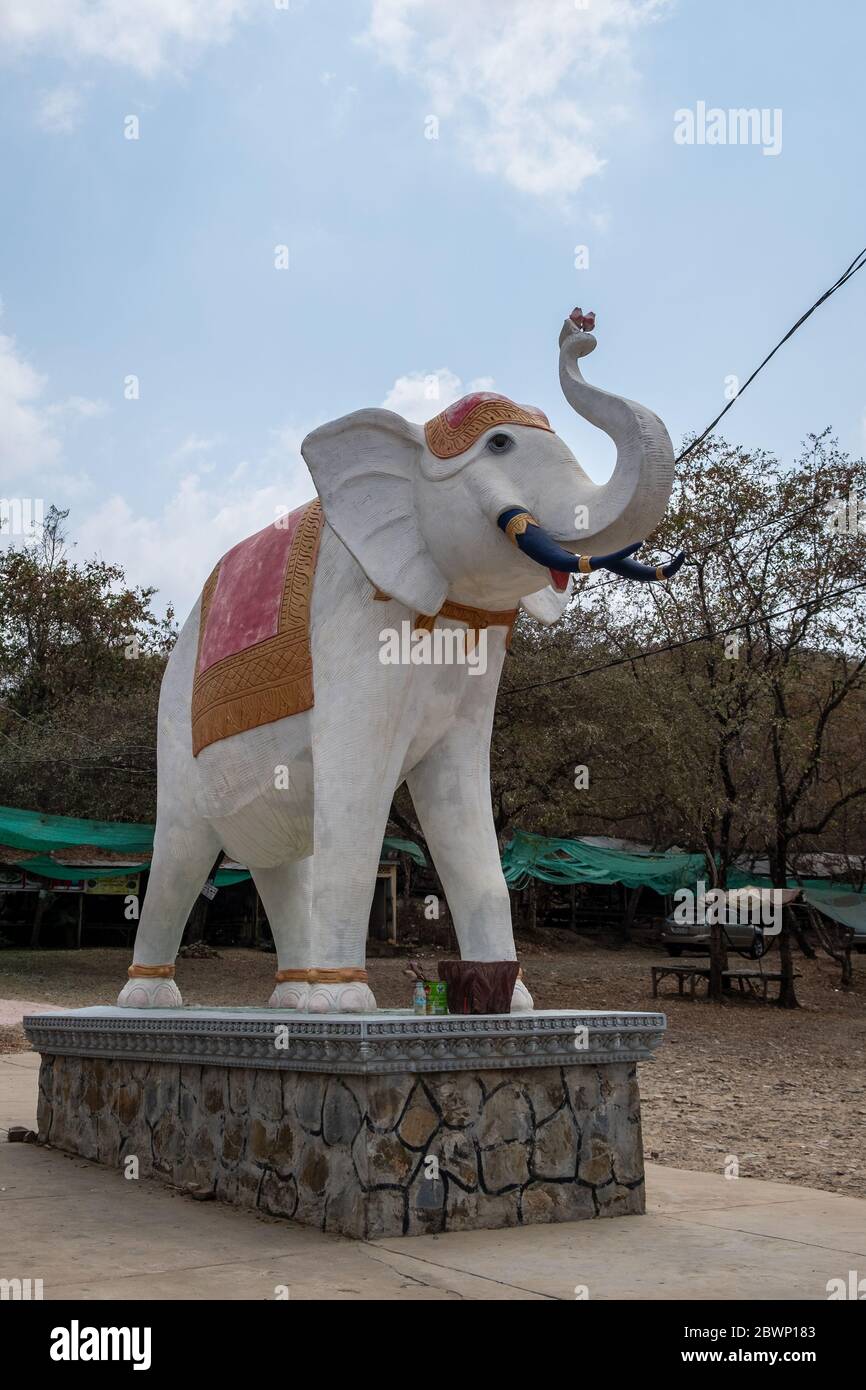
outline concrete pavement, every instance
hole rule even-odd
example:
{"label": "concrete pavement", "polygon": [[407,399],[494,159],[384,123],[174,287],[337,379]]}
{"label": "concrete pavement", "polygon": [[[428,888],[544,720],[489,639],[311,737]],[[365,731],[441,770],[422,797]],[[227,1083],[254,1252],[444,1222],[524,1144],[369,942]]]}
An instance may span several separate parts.
{"label": "concrete pavement", "polygon": [[827,1299],[826,1281],[866,1270],[866,1201],[800,1187],[647,1165],[647,1216],[366,1242],[352,1241],[211,1202],[199,1202],[151,1180],[128,1181],[118,1173],[37,1145],[4,1143],[9,1124],[35,1127],[37,1055],[0,1054],[0,1278],[42,1278],[45,1299],[273,1299],[284,1285],[292,1299],[436,1300],[665,1299]]}

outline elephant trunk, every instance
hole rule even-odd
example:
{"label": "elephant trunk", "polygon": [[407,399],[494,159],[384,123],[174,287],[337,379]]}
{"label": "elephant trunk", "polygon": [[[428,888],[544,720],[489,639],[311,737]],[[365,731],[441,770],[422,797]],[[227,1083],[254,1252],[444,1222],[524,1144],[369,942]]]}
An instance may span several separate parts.
{"label": "elephant trunk", "polygon": [[649,535],[666,511],[673,481],[674,457],[671,441],[663,422],[646,407],[587,384],[577,363],[597,346],[595,336],[580,329],[571,318],[565,321],[560,337],[560,382],[566,399],[579,415],[605,432],[616,444],[617,456],[614,473],[606,484],[598,486],[585,478],[576,490],[570,487],[566,496],[545,496],[545,513],[555,518],[576,515],[575,503],[586,505],[586,524],[581,531],[560,537],[566,545],[584,544],[591,535],[594,549],[615,549],[628,543],[632,537]]}

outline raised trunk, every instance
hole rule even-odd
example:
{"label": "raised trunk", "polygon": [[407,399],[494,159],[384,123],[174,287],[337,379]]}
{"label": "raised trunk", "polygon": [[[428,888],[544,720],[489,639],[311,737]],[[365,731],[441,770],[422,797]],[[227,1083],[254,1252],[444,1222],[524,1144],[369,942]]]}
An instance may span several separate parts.
{"label": "raised trunk", "polygon": [[[566,320],[560,338],[560,381],[564,395],[577,413],[610,436],[617,448],[617,459],[613,474],[607,484],[595,485],[585,475],[576,492],[571,483],[568,496],[550,496],[551,534],[566,545],[595,550],[619,548],[648,535],[662,519],[669,500],[673,480],[674,456],[670,438],[662,421],[653,412],[639,404],[587,384],[577,362],[597,346],[594,336],[577,330],[571,320]],[[562,518],[574,515],[575,495],[588,507],[588,527],[581,530],[578,524],[570,535],[561,533]]]}

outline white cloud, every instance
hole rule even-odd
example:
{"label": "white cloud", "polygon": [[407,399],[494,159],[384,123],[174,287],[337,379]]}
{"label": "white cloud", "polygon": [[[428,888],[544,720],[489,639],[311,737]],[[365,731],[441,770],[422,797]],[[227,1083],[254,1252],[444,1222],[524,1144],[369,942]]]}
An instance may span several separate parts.
{"label": "white cloud", "polygon": [[63,438],[71,428],[108,413],[106,402],[75,394],[53,403],[45,399],[48,378],[28,361],[12,336],[0,333],[0,493],[30,488],[36,481],[41,490],[64,489],[64,494],[79,493],[90,484],[85,472],[69,473],[63,455]]}
{"label": "white cloud", "polygon": [[622,96],[634,79],[633,39],[638,30],[664,13],[671,0],[592,0],[580,9],[570,0],[454,0],[373,0],[370,22],[363,39],[384,62],[419,84],[440,122],[440,140],[457,139],[469,161],[480,172],[497,175],[522,192],[535,195],[572,195],[605,164],[601,148],[607,129],[627,119],[630,111]]}
{"label": "white cloud", "polygon": [[14,338],[0,333],[0,481],[24,479],[40,470],[54,470],[59,464],[61,452],[60,442],[53,430],[49,409],[43,406],[40,399],[45,391],[46,378],[34,369],[20,354]]}
{"label": "white cloud", "polygon": [[[193,433],[186,437],[178,447],[169,455],[168,462],[173,467],[182,464],[189,466],[190,461],[199,456],[208,454],[220,441],[219,435],[210,438],[199,436]],[[199,467],[211,467],[204,460]]]}
{"label": "white cloud", "polygon": [[53,404],[47,408],[47,414],[54,416],[69,416],[75,418],[85,419],[98,418],[108,413],[109,407],[105,401],[92,399],[74,394],[64,401]]}
{"label": "white cloud", "polygon": [[[130,583],[158,587],[157,610],[171,602],[181,620],[187,615],[215,563],[233,545],[314,496],[314,487],[296,445],[306,432],[289,427],[274,433],[274,445],[256,467],[241,462],[227,478],[218,475],[205,459],[183,477],[156,516],[138,515],[123,497],[113,493],[89,509],[75,508],[70,518],[70,530],[77,543],[77,554],[84,557],[96,554],[123,567]],[[187,457],[198,452],[194,445],[209,446],[210,442],[190,436],[171,457],[176,459],[186,450]],[[264,480],[257,483],[250,479],[251,472]]]}
{"label": "white cloud", "polygon": [[147,76],[181,66],[188,57],[209,44],[225,42],[230,37],[234,23],[250,11],[250,0],[133,0],[63,0],[0,0],[0,51],[27,53],[42,47],[55,49],[64,56],[99,59],[127,67]]}
{"label": "white cloud", "polygon": [[81,93],[76,88],[68,86],[59,86],[42,94],[36,113],[37,124],[45,131],[52,134],[67,134],[76,129],[81,115],[82,103]]}
{"label": "white cloud", "polygon": [[425,423],[463,395],[473,391],[488,391],[494,388],[493,377],[477,378],[464,385],[459,377],[446,366],[428,373],[417,372],[398,377],[382,402],[384,408],[392,410],[414,423]]}

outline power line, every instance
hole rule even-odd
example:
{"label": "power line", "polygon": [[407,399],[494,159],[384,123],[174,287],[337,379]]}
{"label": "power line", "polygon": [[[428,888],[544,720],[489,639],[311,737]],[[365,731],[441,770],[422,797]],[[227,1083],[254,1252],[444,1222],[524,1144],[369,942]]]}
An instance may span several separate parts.
{"label": "power line", "polygon": [[[696,551],[702,551],[743,538],[761,530],[767,523],[764,519],[746,528],[699,543],[687,555],[692,554]],[[581,592],[588,594],[592,594],[612,585],[634,583],[626,577],[615,576],[597,583],[585,585]],[[814,511],[819,504],[811,503],[791,516],[788,521],[788,526],[793,525]],[[666,547],[657,547],[663,551]],[[674,553],[668,550],[669,555]]]}
{"label": "power line", "polygon": [[[855,257],[838,278],[792,326],[764,358],[738,391],[700,435],[696,438],[676,456],[675,462],[679,463],[691,454],[713,431],[724,416],[733,406],[747,388],[777,352],[815,311],[866,264],[866,246]],[[703,549],[735,539],[739,535],[748,535],[752,530],[759,530],[762,523],[757,523],[754,527],[740,533],[735,532],[729,537],[721,537],[714,541],[705,542],[698,548]],[[593,586],[596,590],[612,584],[629,582],[623,578],[617,577]],[[800,514],[805,516],[811,507]]]}
{"label": "power line", "polygon": [[[759,621],[768,622],[800,609],[807,609],[812,606],[814,600],[796,604],[769,614],[754,615],[737,623],[718,629],[713,634],[702,634],[616,659],[598,666],[586,668],[544,681],[520,687],[514,687],[501,691],[504,696],[527,692],[564,683],[568,681],[597,673],[702,642],[712,641],[745,627],[753,626]],[[836,599],[865,588],[866,580],[844,589],[824,595],[822,601]]]}
{"label": "power line", "polygon": [[682,461],[711,433],[726,414],[777,352],[821,305],[825,302],[855,274],[866,265],[866,247],[864,247],[839,277],[792,326],[777,343],[754,370],[737,393],[700,435],[687,446],[676,458],[676,462]]}

